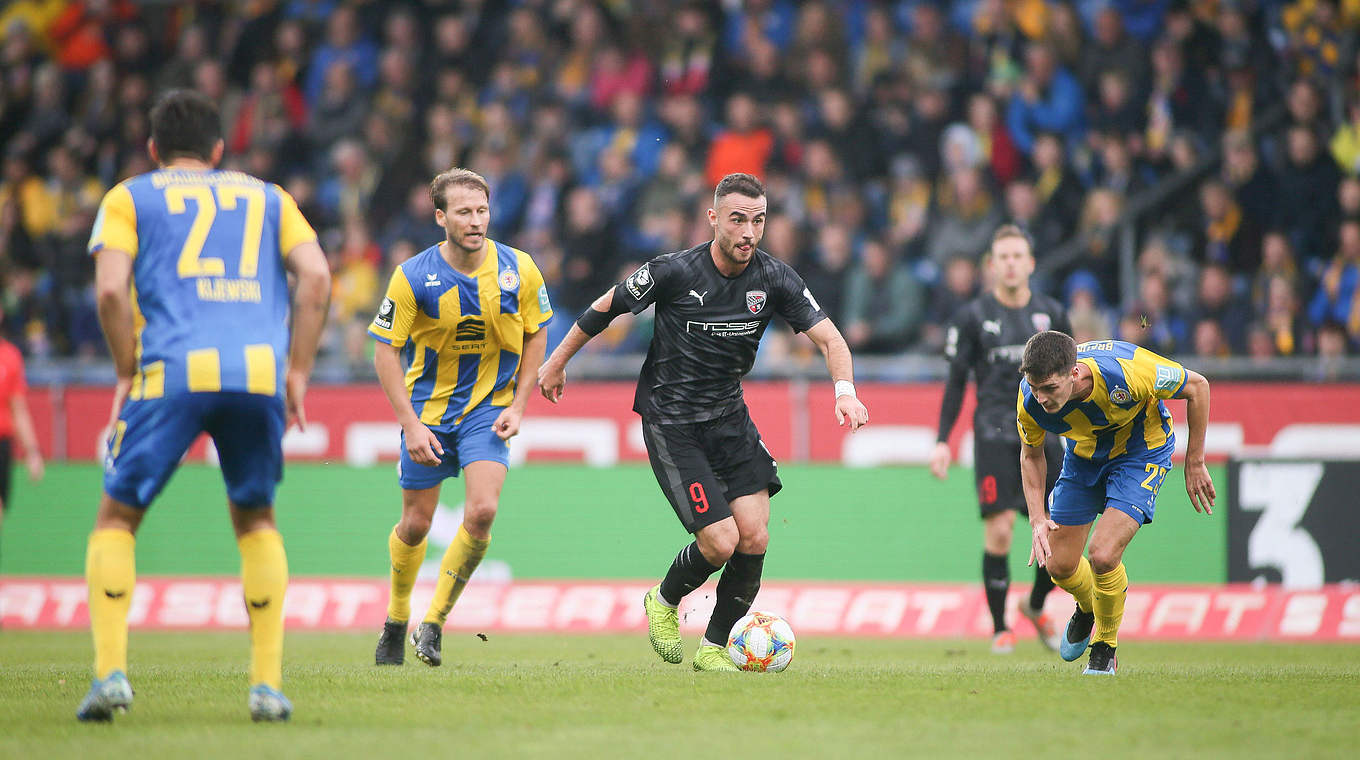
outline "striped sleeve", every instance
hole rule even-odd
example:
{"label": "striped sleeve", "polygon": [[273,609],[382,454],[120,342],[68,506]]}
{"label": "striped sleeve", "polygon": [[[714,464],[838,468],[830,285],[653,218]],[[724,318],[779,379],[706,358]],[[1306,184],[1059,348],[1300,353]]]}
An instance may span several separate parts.
{"label": "striped sleeve", "polygon": [[1131,361],[1122,362],[1130,392],[1137,398],[1144,399],[1152,398],[1169,399],[1178,394],[1186,382],[1187,374],[1182,365],[1146,349],[1138,347]]}
{"label": "striped sleeve", "polygon": [[524,319],[524,333],[533,335],[553,318],[553,310],[542,274],[528,254],[518,251],[521,286],[519,293],[521,313]]}
{"label": "striped sleeve", "polygon": [[1046,436],[1046,432],[1025,408],[1025,384],[1022,382],[1018,392],[1017,403],[1017,425],[1020,438],[1025,445],[1032,447],[1038,447],[1044,444]]}
{"label": "striped sleeve", "polygon": [[406,276],[403,268],[398,266],[393,273],[387,291],[371,324],[368,331],[375,339],[399,348],[406,345],[418,308],[413,290]]}

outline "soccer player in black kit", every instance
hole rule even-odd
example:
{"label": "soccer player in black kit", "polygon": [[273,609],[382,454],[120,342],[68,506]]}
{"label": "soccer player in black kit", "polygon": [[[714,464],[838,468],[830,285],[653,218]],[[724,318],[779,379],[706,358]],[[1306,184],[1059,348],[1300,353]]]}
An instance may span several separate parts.
{"label": "soccer player in black kit", "polygon": [[[974,415],[975,480],[984,527],[983,584],[994,626],[992,652],[1009,655],[1015,647],[1015,636],[1005,623],[1005,602],[1009,587],[1008,559],[1016,510],[1027,515],[1018,462],[1020,442],[1016,424],[1016,395],[1020,379],[1019,368],[1025,343],[1031,335],[1050,329],[1071,333],[1065,310],[1056,300],[1030,290],[1029,279],[1036,266],[1029,238],[1015,225],[1003,225],[994,233],[987,261],[994,287],[963,306],[948,329],[945,352],[951,366],[941,409],[937,442],[929,463],[934,476],[944,479],[951,459],[947,440],[959,415],[970,370],[976,382],[977,406]],[[1022,601],[1018,610],[1036,626],[1041,643],[1056,651],[1058,634],[1053,622],[1043,612],[1044,600],[1055,584],[1043,568],[1036,567],[1035,579],[1028,602]],[[1045,446],[1049,464],[1046,492],[1051,491],[1061,468],[1063,449],[1052,435]]]}
{"label": "soccer player in black kit", "polygon": [[715,189],[713,207],[707,213],[715,238],[691,249],[655,257],[590,305],[539,371],[539,388],[554,403],[562,396],[567,361],[617,315],[656,306],[654,334],[638,380],[634,409],[642,417],[645,444],[658,482],[683,525],[696,539],[678,553],[664,579],[644,596],[652,646],[665,662],[680,663],[683,649],[676,610],[682,598],[722,568],[714,611],[693,663],[695,670],[737,671],[724,650],[731,626],[748,611],[758,591],[768,538],[769,499],[782,488],[774,462],[748,413],[739,381],[752,368],[761,336],[776,313],[796,331],[805,332],[822,352],[835,385],[837,421],[854,431],[868,422],[867,408],[855,397],[851,354],[844,339],[792,267],[756,248],[763,234],[767,208],[764,188],[756,177],[739,173],[725,176]]}

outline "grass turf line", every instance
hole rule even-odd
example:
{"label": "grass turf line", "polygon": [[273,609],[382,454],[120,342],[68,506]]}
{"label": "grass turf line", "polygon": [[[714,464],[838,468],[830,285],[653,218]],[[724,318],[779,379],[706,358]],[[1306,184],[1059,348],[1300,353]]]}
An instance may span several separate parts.
{"label": "grass turf line", "polygon": [[1063,663],[1026,640],[1012,657],[991,656],[984,642],[804,638],[786,674],[698,674],[689,669],[693,640],[680,667],[660,663],[648,649],[645,636],[558,636],[494,635],[484,643],[471,634],[452,633],[444,639],[445,667],[431,670],[409,654],[404,668],[372,666],[373,635],[304,633],[288,635],[284,687],[297,709],[288,726],[252,725],[245,709],[247,640],[244,633],[132,633],[130,675],[137,692],[133,710],[110,725],[79,725],[72,714],[90,679],[88,634],[0,631],[0,757],[356,757],[418,756],[591,758],[757,754],[770,757],[963,757],[1078,754],[1101,757],[1344,757],[1357,739],[1353,710],[1360,679],[1360,648],[1352,646],[1123,642],[1120,674],[1114,679],[1083,678],[1080,663]]}

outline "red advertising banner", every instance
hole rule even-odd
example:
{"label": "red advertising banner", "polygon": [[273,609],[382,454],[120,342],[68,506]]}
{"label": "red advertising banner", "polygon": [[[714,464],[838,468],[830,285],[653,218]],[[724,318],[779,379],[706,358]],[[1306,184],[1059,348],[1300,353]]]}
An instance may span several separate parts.
{"label": "red advertising banner", "polygon": [[[1136,586],[1129,591],[1121,632],[1126,638],[1163,639],[1360,642],[1360,587],[1333,585],[1304,592],[1241,584],[1222,586]],[[754,607],[785,616],[799,636],[944,637],[987,638],[992,631],[985,600],[973,584],[884,584],[771,582],[763,585]],[[451,632],[643,632],[646,628],[640,600],[651,582],[577,581],[520,581],[469,585],[447,626]],[[139,629],[215,630],[248,627],[238,579],[206,578],[140,578],[131,603],[130,625]],[[289,585],[284,618],[290,630],[375,630],[385,617],[388,583],[381,579],[294,578]],[[0,580],[0,625],[13,629],[80,629],[88,626],[87,587],[80,579],[32,577]],[[703,630],[713,606],[711,585],[687,597],[680,610],[681,629],[695,635]],[[1071,610],[1070,598],[1060,593],[1050,595],[1048,613],[1064,621]],[[433,584],[419,583],[413,595],[412,608],[423,609],[433,592]],[[1019,636],[1034,633],[1021,618],[1013,623]],[[1015,597],[1028,593],[1027,589],[1015,589]]]}
{"label": "red advertising banner", "polygon": [[[747,382],[744,395],[768,447],[777,459],[839,462],[852,466],[925,463],[933,446],[943,388],[941,384],[859,384],[858,391],[871,413],[871,424],[853,436],[837,426],[830,383]],[[1309,457],[1360,456],[1360,385],[1251,384],[1214,383],[1206,451],[1215,459],[1246,453]],[[555,406],[536,396],[531,402],[521,435],[511,445],[514,460],[570,460],[601,466],[646,459],[639,419],[631,410],[634,387],[630,382],[570,384],[561,403]],[[307,393],[308,431],[290,431],[284,442],[289,459],[343,461],[359,465],[397,458],[398,428],[382,391],[375,385],[315,386]],[[30,395],[41,443],[48,455],[58,450],[68,459],[93,460],[102,455],[101,433],[108,419],[111,388],[65,388],[58,394],[35,388]],[[970,461],[972,393],[950,440],[965,465]],[[1185,410],[1183,401],[1170,401],[1182,450],[1185,443]],[[213,458],[210,448],[201,440],[189,454],[191,459]]]}

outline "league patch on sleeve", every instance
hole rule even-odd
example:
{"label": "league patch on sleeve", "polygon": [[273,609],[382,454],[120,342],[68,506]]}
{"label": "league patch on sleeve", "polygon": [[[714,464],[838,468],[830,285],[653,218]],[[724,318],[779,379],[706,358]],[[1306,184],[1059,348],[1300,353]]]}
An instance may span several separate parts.
{"label": "league patch on sleeve", "polygon": [[385,297],[381,303],[377,314],[374,320],[374,324],[379,327],[385,329],[392,329],[395,305],[391,298]]}
{"label": "league patch on sleeve", "polygon": [[625,286],[630,293],[636,298],[640,300],[651,290],[655,283],[650,273],[649,264],[645,264],[636,271],[625,280]]}
{"label": "league patch on sleeve", "polygon": [[1161,391],[1175,390],[1179,388],[1182,379],[1183,369],[1164,365],[1156,365],[1156,378],[1154,384],[1154,390]]}
{"label": "league patch on sleeve", "polygon": [[538,290],[538,300],[540,311],[545,313],[551,311],[552,309],[546,285],[542,285]]}

